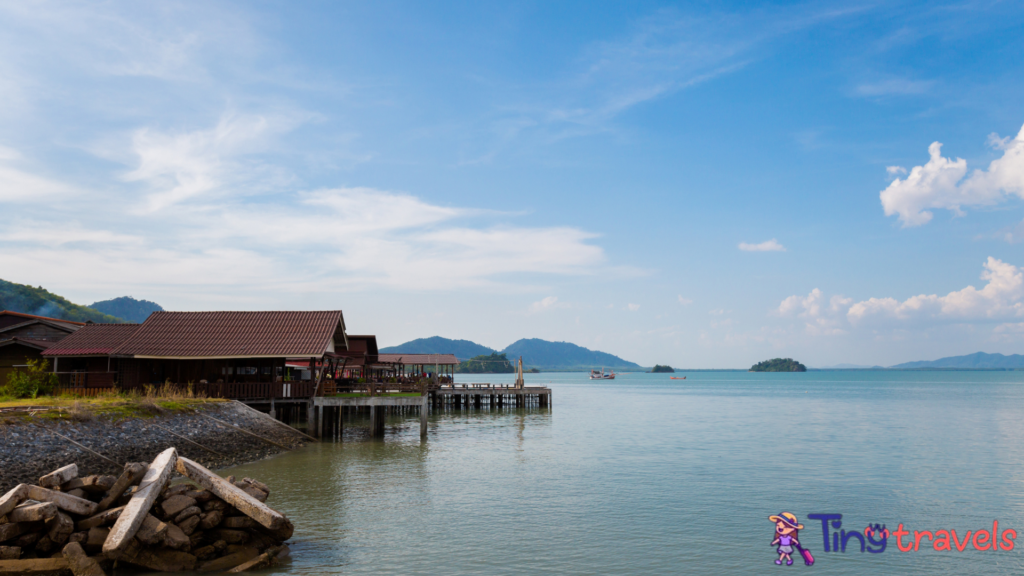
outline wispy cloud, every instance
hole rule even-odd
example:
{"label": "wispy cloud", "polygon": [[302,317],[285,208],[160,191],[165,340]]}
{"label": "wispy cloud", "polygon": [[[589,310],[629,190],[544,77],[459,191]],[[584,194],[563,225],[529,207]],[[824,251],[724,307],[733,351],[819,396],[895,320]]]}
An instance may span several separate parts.
{"label": "wispy cloud", "polygon": [[693,303],[692,299],[685,298],[681,295],[677,295],[677,299],[679,303],[680,304],[685,306]]}
{"label": "wispy cloud", "polygon": [[754,252],[760,252],[785,251],[787,249],[774,238],[770,240],[755,244],[743,242],[739,243],[738,248],[743,251]]}
{"label": "wispy cloud", "polygon": [[529,314],[534,314],[545,311],[561,308],[567,308],[566,304],[559,302],[558,298],[554,296],[548,296],[539,301],[533,303],[528,307],[527,312]]}
{"label": "wispy cloud", "polygon": [[873,97],[904,95],[913,95],[926,93],[932,89],[935,85],[935,81],[925,80],[912,80],[904,78],[893,78],[875,82],[861,84],[856,87],[855,92],[858,96]]}

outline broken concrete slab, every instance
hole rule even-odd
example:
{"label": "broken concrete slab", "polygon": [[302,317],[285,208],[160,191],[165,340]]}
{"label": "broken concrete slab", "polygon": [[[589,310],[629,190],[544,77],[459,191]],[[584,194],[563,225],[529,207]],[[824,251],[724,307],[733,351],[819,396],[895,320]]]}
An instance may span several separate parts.
{"label": "broken concrete slab", "polygon": [[169,526],[152,515],[147,515],[136,534],[136,538],[141,542],[148,545],[163,543]]}
{"label": "broken concrete slab", "polygon": [[54,491],[49,489],[37,486],[28,486],[27,493],[27,497],[39,501],[52,502],[60,509],[77,515],[90,516],[96,513],[96,503],[72,495]]}
{"label": "broken concrete slab", "polygon": [[25,484],[20,484],[14,488],[0,498],[0,518],[4,517],[27,497],[29,485]]}
{"label": "broken concrete slab", "polygon": [[221,527],[235,529],[247,529],[255,527],[256,523],[250,518],[246,516],[233,516],[222,519]]}
{"label": "broken concrete slab", "polygon": [[105,525],[113,525],[125,507],[122,506],[101,512],[84,520],[81,520],[75,525],[78,530],[87,530],[93,527]]}
{"label": "broken concrete slab", "polygon": [[112,476],[96,475],[86,476],[86,477],[73,479],[61,485],[61,491],[68,492],[73,490],[80,489],[90,493],[105,493],[115,484],[117,479]]}
{"label": "broken concrete slab", "polygon": [[172,496],[163,501],[160,506],[166,518],[173,518],[182,511],[191,508],[196,507],[196,500],[182,494]]}
{"label": "broken concrete slab", "polygon": [[68,561],[64,558],[40,558],[38,559],[8,560],[0,560],[0,575],[7,576],[71,576],[72,573]]}
{"label": "broken concrete slab", "polygon": [[115,560],[119,551],[123,549],[135,535],[165,485],[173,470],[177,457],[176,450],[172,447],[159,454],[150,465],[139,486],[139,490],[134,494],[116,522],[103,548],[104,553]]}
{"label": "broken concrete slab", "polygon": [[228,570],[247,562],[259,556],[259,551],[254,548],[247,548],[204,563],[199,566],[198,572],[220,572]]}
{"label": "broken concrete slab", "polygon": [[183,521],[193,516],[199,515],[201,513],[201,509],[197,506],[191,506],[181,511],[174,519],[173,522],[180,525]]}
{"label": "broken concrete slab", "polygon": [[110,489],[108,493],[98,505],[98,511],[102,511],[107,509],[119,499],[129,487],[134,485],[141,481],[146,469],[145,465],[138,463],[127,463],[121,475]]}
{"label": "broken concrete slab", "polygon": [[164,545],[172,549],[189,549],[191,546],[191,540],[179,527],[173,524],[167,524],[167,530],[164,539]]}
{"label": "broken concrete slab", "polygon": [[262,525],[270,529],[278,529],[289,523],[285,517],[199,464],[184,457],[178,457],[176,467],[178,472],[184,475],[236,508],[244,514],[252,518]]}
{"label": "broken concrete slab", "polygon": [[198,515],[194,515],[189,517],[183,521],[177,523],[178,527],[187,535],[191,535],[195,530],[200,523],[201,519]]}
{"label": "broken concrete slab", "polygon": [[95,559],[89,557],[81,546],[77,543],[70,543],[63,548],[62,555],[68,561],[71,572],[75,576],[106,576],[106,573]]}
{"label": "broken concrete slab", "polygon": [[269,549],[265,552],[257,557],[249,561],[239,565],[227,571],[227,573],[240,573],[252,570],[264,568],[271,566],[276,563],[276,558],[282,547],[275,547]]}
{"label": "broken concrete slab", "polygon": [[53,543],[60,545],[64,544],[75,529],[75,524],[69,515],[63,512],[58,511],[57,515],[47,522],[47,535]]}
{"label": "broken concrete slab", "polygon": [[223,521],[223,512],[219,510],[214,510],[202,514],[201,517],[200,527],[205,530],[211,529],[218,526]]}
{"label": "broken concrete slab", "polygon": [[56,516],[58,511],[56,505],[51,502],[42,502],[26,501],[10,512],[7,516],[8,522],[22,522],[45,521]]}
{"label": "broken concrete slab", "polygon": [[148,569],[159,572],[171,572],[190,571],[194,570],[197,562],[196,557],[188,553],[171,550],[157,550],[153,551],[142,548],[136,539],[124,550],[121,560]]}
{"label": "broken concrete slab", "polygon": [[48,488],[55,489],[72,480],[78,476],[78,465],[73,463],[60,468],[50,473],[43,476],[39,479],[39,485]]}
{"label": "broken concrete slab", "polygon": [[0,560],[15,560],[20,558],[21,552],[21,548],[14,546],[0,546]]}

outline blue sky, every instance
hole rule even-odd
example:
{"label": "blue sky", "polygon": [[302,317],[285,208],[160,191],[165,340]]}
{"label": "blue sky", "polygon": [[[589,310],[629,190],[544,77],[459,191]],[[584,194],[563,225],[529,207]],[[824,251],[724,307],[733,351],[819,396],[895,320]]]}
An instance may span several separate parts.
{"label": "blue sky", "polygon": [[1014,2],[842,3],[626,3],[208,2],[191,3],[0,2],[0,211],[0,279],[42,286],[81,303],[128,294],[177,310],[342,308],[352,333],[376,333],[382,346],[437,334],[501,348],[523,336],[570,341],[646,364],[738,368],[781,354],[817,367],[841,363],[880,365],[975,352],[1021,353],[1024,339],[1024,134],[1024,6]]}

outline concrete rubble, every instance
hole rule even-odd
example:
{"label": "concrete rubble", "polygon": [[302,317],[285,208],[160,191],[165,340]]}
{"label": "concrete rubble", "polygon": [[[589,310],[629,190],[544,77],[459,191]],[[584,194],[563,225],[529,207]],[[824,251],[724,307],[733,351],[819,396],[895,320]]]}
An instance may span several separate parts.
{"label": "concrete rubble", "polygon": [[[39,485],[21,484],[0,497],[0,576],[20,574],[49,574],[65,576],[104,576],[116,567],[120,574],[125,568],[161,572],[224,572],[235,573],[267,568],[290,554],[285,542],[291,538],[294,527],[286,517],[265,504],[271,488],[255,479],[222,478],[169,447],[150,463],[128,463],[119,477],[98,475],[79,477],[77,464],[69,464],[40,478]],[[170,480],[175,472],[185,477],[181,482]]]}

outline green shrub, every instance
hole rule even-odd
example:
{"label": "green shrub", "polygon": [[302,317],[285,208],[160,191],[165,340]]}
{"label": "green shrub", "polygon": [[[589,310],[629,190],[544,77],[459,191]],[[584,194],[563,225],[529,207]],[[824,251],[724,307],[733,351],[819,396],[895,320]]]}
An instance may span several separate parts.
{"label": "green shrub", "polygon": [[39,394],[46,395],[51,394],[58,383],[58,376],[48,371],[48,360],[27,360],[27,369],[9,373],[2,394],[16,398],[36,398]]}

